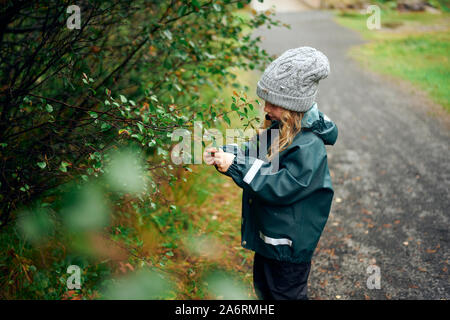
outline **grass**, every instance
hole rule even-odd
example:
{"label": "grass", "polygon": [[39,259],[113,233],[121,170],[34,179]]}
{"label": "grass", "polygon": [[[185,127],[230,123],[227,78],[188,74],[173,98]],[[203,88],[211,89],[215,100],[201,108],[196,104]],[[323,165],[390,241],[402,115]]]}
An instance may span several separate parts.
{"label": "grass", "polygon": [[424,91],[435,102],[443,106],[446,111],[450,113],[450,98],[449,81],[450,67],[448,53],[450,49],[450,13],[439,14],[421,13],[400,13],[396,11],[381,11],[381,30],[369,30],[366,25],[366,20],[368,16],[357,12],[341,12],[336,15],[337,22],[360,33],[369,43],[351,49],[350,55],[372,70],[408,81],[418,88]]}

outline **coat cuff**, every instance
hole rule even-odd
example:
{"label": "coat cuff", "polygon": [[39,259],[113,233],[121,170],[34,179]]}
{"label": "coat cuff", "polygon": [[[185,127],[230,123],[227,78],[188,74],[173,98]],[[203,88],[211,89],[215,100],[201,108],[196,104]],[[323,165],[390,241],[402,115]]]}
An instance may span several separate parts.
{"label": "coat cuff", "polygon": [[233,162],[230,166],[225,174],[231,177],[235,180],[238,185],[242,185],[244,182],[248,185],[251,183],[260,170],[265,161],[259,159],[255,159],[251,165],[247,161],[247,163],[239,163],[239,158],[238,156],[234,158]]}
{"label": "coat cuff", "polygon": [[242,171],[239,167],[239,166],[236,162],[236,156],[233,161],[233,162],[225,173],[227,175],[233,178],[234,179],[242,180]]}

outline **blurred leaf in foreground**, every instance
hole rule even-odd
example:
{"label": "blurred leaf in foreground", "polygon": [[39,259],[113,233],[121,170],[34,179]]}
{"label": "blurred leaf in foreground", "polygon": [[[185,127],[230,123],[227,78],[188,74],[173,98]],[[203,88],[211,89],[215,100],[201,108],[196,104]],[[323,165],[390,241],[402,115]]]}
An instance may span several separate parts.
{"label": "blurred leaf in foreground", "polygon": [[46,209],[40,208],[33,211],[28,211],[22,212],[19,216],[17,223],[18,229],[25,239],[35,244],[44,241],[46,237],[52,233],[54,225]]}
{"label": "blurred leaf in foreground", "polygon": [[216,299],[233,300],[249,300],[250,298],[246,288],[236,278],[225,272],[221,271],[215,271],[207,275],[204,279],[208,285],[209,292],[214,295]]}
{"label": "blurred leaf in foreground", "polygon": [[196,255],[201,257],[205,257],[212,260],[217,260],[221,258],[224,249],[220,247],[219,241],[214,237],[206,235],[196,236],[190,235],[186,235],[182,241],[185,247],[191,255]]}
{"label": "blurred leaf in foreground", "polygon": [[68,228],[73,231],[86,230],[94,230],[103,228],[109,223],[110,213],[105,197],[101,190],[92,185],[86,185],[80,190],[74,190],[67,195],[65,206],[62,211],[64,220]]}
{"label": "blurred leaf in foreground", "polygon": [[117,151],[111,155],[111,160],[106,171],[106,178],[108,183],[114,191],[129,193],[133,195],[137,195],[140,193],[145,191],[146,187],[146,180],[143,161],[139,154],[131,149],[127,149],[125,150]]}
{"label": "blurred leaf in foreground", "polygon": [[105,289],[103,293],[105,299],[120,300],[150,300],[167,298],[172,288],[171,283],[156,271],[145,269],[146,270],[141,270],[118,279],[112,279],[110,284]]}

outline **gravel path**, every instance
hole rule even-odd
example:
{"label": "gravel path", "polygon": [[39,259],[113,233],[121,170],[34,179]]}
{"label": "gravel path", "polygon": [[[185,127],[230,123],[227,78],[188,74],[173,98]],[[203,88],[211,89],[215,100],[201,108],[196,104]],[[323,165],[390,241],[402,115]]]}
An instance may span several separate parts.
{"label": "gravel path", "polygon": [[[449,273],[449,244],[450,129],[436,116],[429,115],[434,110],[420,94],[409,88],[365,70],[345,54],[351,46],[364,43],[358,34],[338,25],[333,21],[331,13],[321,11],[289,12],[279,12],[277,18],[292,25],[292,29],[278,28],[259,30],[257,34],[264,36],[263,47],[272,54],[279,54],[290,48],[308,45],[323,51],[329,58],[331,66],[331,75],[321,83],[318,101],[319,108],[335,121],[339,129],[338,143],[329,149],[329,163],[335,190],[335,196],[330,217],[313,260],[313,266],[310,278],[310,298],[315,299],[450,299]],[[369,276],[367,269],[371,264],[379,267],[381,278],[381,289],[369,289],[366,282]]]}

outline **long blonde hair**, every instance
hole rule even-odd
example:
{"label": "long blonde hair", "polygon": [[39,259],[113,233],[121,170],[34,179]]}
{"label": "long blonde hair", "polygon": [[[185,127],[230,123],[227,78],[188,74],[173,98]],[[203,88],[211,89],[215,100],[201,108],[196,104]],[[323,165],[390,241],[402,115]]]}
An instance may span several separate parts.
{"label": "long blonde hair", "polygon": [[[280,119],[279,134],[275,141],[273,141],[270,148],[268,152],[268,159],[272,160],[273,156],[278,153],[286,149],[292,142],[295,137],[301,130],[301,122],[304,116],[304,112],[299,112],[283,109]],[[270,127],[273,121],[266,119],[263,124],[262,128],[266,129]]]}

